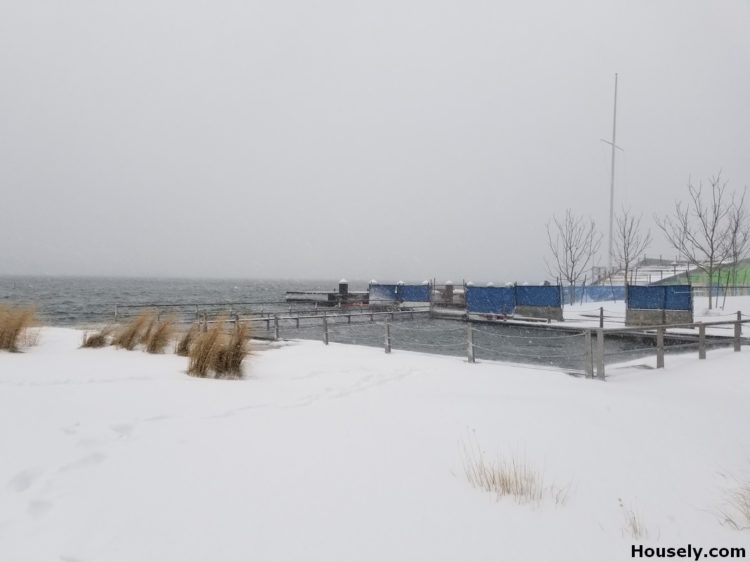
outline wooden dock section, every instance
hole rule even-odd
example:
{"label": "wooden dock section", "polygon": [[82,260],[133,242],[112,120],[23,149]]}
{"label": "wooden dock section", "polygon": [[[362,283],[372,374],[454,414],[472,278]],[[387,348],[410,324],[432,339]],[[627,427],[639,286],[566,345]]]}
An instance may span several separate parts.
{"label": "wooden dock section", "polygon": [[343,278],[339,283],[338,289],[333,291],[310,290],[308,291],[287,291],[285,297],[286,302],[291,303],[313,303],[319,306],[325,306],[329,307],[340,306],[361,306],[369,304],[369,291],[350,291],[348,282]]}

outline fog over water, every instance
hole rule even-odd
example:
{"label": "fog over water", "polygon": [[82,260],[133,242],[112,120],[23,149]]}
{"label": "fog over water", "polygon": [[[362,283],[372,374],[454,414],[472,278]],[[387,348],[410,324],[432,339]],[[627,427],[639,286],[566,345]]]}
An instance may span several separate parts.
{"label": "fog over water", "polygon": [[[648,224],[685,194],[688,178],[706,178],[720,171],[735,189],[750,184],[750,4],[747,0],[595,1],[509,3],[484,1],[274,2],[167,0],[148,2],[10,0],[0,3],[0,273],[182,277],[411,279],[538,280],[545,278],[545,221],[568,207],[592,216],[606,233],[609,204],[610,148],[599,139],[611,137],[614,74],[619,72],[617,203],[644,213]],[[673,255],[657,231],[650,255]]]}

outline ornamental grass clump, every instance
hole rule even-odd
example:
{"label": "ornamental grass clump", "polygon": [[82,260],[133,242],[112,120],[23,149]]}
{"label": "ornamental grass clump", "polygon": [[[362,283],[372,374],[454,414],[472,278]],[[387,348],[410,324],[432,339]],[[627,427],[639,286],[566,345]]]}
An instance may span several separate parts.
{"label": "ornamental grass clump", "polygon": [[170,317],[163,320],[157,319],[150,327],[145,343],[146,352],[154,354],[163,353],[173,336],[175,328],[175,323],[174,318]]}
{"label": "ornamental grass clump", "polygon": [[114,346],[128,350],[133,350],[143,339],[144,334],[149,330],[155,317],[154,312],[144,312],[134,318],[115,333],[112,343]]}
{"label": "ornamental grass clump", "polygon": [[110,343],[110,338],[114,330],[113,326],[105,326],[104,328],[92,333],[84,332],[81,348],[102,348]]}
{"label": "ornamental grass clump", "polygon": [[187,357],[189,356],[190,347],[198,335],[200,328],[198,323],[193,323],[189,329],[182,336],[178,341],[175,349],[175,353],[180,356]]}
{"label": "ornamental grass clump", "polygon": [[0,306],[0,350],[5,350],[13,352],[18,352],[23,341],[30,341],[26,337],[28,330],[34,325],[36,318],[36,313],[34,308]]}
{"label": "ornamental grass clump", "polygon": [[154,311],[147,311],[142,314],[147,317],[143,327],[138,335],[137,343],[144,346],[147,346],[149,340],[159,321],[158,313]]}
{"label": "ornamental grass clump", "polygon": [[249,352],[248,341],[250,334],[250,330],[246,323],[237,323],[229,334],[225,332],[225,322],[217,321],[205,332],[198,335],[189,347],[189,360],[188,373],[194,376],[206,378],[235,379],[242,378],[242,362]]}
{"label": "ornamental grass clump", "polygon": [[244,323],[238,323],[228,337],[224,337],[217,353],[213,367],[217,378],[241,378],[242,374],[242,363],[244,359],[248,354],[248,341],[250,337],[250,330],[248,324]]}
{"label": "ornamental grass clump", "polygon": [[223,322],[216,322],[212,327],[198,336],[189,348],[189,358],[188,373],[198,377],[208,377],[210,369],[215,362],[220,346],[219,341],[223,327]]}

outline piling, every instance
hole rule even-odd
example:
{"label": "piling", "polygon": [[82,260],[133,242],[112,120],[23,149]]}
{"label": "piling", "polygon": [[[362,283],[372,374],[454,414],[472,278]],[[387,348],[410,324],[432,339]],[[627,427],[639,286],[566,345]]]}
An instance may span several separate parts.
{"label": "piling", "polygon": [[737,320],[734,324],[734,351],[737,352],[741,351],[741,335],[742,331],[741,316],[741,311],[737,311]]}
{"label": "piling", "polygon": [[657,355],[657,361],[656,368],[664,368],[664,340],[665,330],[662,326],[657,329],[657,336],[656,340],[657,350],[656,349]]}
{"label": "piling", "polygon": [[584,336],[584,362],[585,376],[588,378],[592,378],[594,374],[593,358],[592,339],[592,335],[591,330],[586,330]]}
{"label": "piling", "polygon": [[475,363],[474,337],[473,328],[471,323],[467,323],[467,358],[469,363]]}

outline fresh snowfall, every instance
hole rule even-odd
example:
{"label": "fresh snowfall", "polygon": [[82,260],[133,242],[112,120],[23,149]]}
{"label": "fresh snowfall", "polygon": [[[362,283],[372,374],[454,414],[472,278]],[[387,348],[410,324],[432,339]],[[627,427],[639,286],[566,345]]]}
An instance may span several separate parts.
{"label": "fresh snowfall", "polygon": [[[37,344],[17,353],[0,353],[0,561],[30,562],[451,561],[603,562],[632,560],[633,546],[676,548],[745,547],[750,558],[750,531],[737,506],[737,493],[750,484],[750,350],[712,349],[704,362],[695,353],[668,355],[665,369],[654,369],[654,357],[608,367],[606,382],[572,376],[562,371],[487,361],[471,364],[462,358],[306,341],[256,344],[241,380],[200,379],[186,375],[186,358],[110,348],[82,349],[79,329],[40,328]],[[518,473],[533,489],[525,494],[489,492],[470,477],[481,467]]]}

